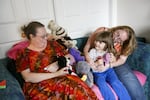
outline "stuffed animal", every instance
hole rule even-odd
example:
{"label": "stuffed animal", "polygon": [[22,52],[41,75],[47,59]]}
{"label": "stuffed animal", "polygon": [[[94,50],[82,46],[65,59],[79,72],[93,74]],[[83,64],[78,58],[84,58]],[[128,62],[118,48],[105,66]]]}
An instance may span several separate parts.
{"label": "stuffed animal", "polygon": [[70,38],[72,37],[66,36],[65,37],[61,37],[63,38],[57,40],[57,42],[64,46],[66,49],[73,48],[74,48],[78,49],[76,45],[77,45],[77,41],[72,39]]}
{"label": "stuffed animal", "polygon": [[57,24],[56,24],[54,20],[50,20],[50,23],[49,21],[48,27],[51,31],[53,39],[56,40],[61,39],[63,37],[67,36],[67,31],[62,27]]}
{"label": "stuffed animal", "polygon": [[84,61],[86,59],[82,56],[81,55],[81,54],[76,45],[77,43],[77,41],[70,38],[67,33],[65,29],[56,24],[53,20],[51,20],[48,25],[48,28],[51,30],[52,36],[51,38],[54,40],[55,40],[66,48],[66,50],[68,50],[71,55],[75,58],[76,62],[80,61]]}
{"label": "stuffed animal", "polygon": [[94,81],[93,76],[93,75],[91,71],[91,67],[89,65],[86,61],[79,61],[75,67],[76,72],[77,74],[81,79],[81,80],[85,81],[86,84],[90,87],[92,87],[94,83],[93,79]]}
{"label": "stuffed animal", "polygon": [[85,60],[84,56],[82,56],[80,51],[77,49],[76,44],[77,42],[76,41],[71,39],[69,36],[66,36],[61,39],[56,40],[59,42],[57,43],[59,43],[65,47],[74,58],[76,62],[81,61],[85,61]]}
{"label": "stuffed animal", "polygon": [[64,67],[68,66],[69,67],[68,71],[70,75],[72,72],[72,67],[70,65],[70,58],[68,58],[64,56],[60,56],[57,58],[59,69],[58,70]]}

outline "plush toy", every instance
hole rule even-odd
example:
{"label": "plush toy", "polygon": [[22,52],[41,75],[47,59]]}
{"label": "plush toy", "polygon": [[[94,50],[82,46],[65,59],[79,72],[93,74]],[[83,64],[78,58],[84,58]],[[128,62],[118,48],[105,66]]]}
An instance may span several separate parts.
{"label": "plush toy", "polygon": [[70,38],[67,33],[65,29],[56,24],[53,20],[51,20],[48,25],[48,28],[51,30],[52,36],[51,38],[54,40],[55,40],[66,48],[66,50],[68,50],[71,55],[75,58],[76,62],[80,61],[84,61],[86,59],[82,56],[81,55],[81,54],[76,45],[77,43],[77,41]]}
{"label": "plush toy", "polygon": [[60,69],[67,66],[69,67],[68,71],[70,75],[72,72],[72,67],[70,65],[70,58],[68,58],[64,56],[60,56],[57,58],[59,69]]}
{"label": "plush toy", "polygon": [[77,45],[77,41],[72,39],[70,38],[72,37],[66,36],[65,37],[61,37],[63,38],[57,40],[57,42],[64,46],[66,49],[73,48],[74,48],[78,49],[76,45]]}
{"label": "plush toy", "polygon": [[93,75],[91,71],[91,67],[89,65],[86,61],[79,61],[75,67],[76,72],[77,74],[81,79],[81,80],[85,81],[86,84],[90,87],[92,87],[94,83],[93,79],[94,81],[93,76]]}
{"label": "plush toy", "polygon": [[51,31],[53,39],[56,40],[61,39],[63,37],[67,36],[67,31],[62,27],[57,24],[56,24],[54,20],[50,20],[50,23],[49,21],[48,27]]}
{"label": "plush toy", "polygon": [[76,44],[77,42],[76,41],[71,39],[69,36],[66,36],[62,38],[57,40],[58,42],[59,43],[65,47],[74,58],[76,62],[80,61],[84,61],[85,60],[84,56],[81,56],[81,52],[77,49]]}

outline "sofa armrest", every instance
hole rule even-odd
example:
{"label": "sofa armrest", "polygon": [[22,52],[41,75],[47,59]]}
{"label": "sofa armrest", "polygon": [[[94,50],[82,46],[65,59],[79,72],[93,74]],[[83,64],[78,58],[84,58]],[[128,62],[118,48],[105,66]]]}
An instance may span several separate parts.
{"label": "sofa armrest", "polygon": [[143,73],[147,76],[146,84],[144,86],[145,91],[147,98],[150,98],[150,88],[149,90],[150,86],[150,44],[141,42],[138,42],[138,46],[132,54],[128,57],[127,62],[131,67],[133,70],[137,70]]}
{"label": "sofa armrest", "polygon": [[0,81],[5,80],[6,80],[6,88],[2,89],[0,89],[0,100],[25,100],[23,92],[18,82],[9,72],[6,67],[7,63],[8,58],[7,60],[7,58],[3,59],[0,59],[0,70],[1,68],[0,73]]}
{"label": "sofa armrest", "polygon": [[150,44],[145,43],[141,42],[138,42],[138,46],[137,47],[134,51],[128,58],[127,60],[128,64],[130,64],[132,67],[132,69],[139,70],[147,75],[150,75],[149,71],[150,73]]}

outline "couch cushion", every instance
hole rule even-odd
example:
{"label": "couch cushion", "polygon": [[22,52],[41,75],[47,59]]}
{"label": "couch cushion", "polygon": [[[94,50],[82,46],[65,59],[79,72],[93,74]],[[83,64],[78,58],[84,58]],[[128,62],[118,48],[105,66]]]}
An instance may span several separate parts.
{"label": "couch cushion", "polygon": [[146,84],[144,86],[145,92],[147,96],[147,98],[150,98],[150,88],[149,90],[150,86],[150,44],[145,43],[141,42],[138,42],[138,46],[132,54],[128,57],[127,62],[131,67],[133,70],[137,70],[143,73],[147,76]]}
{"label": "couch cushion", "polygon": [[74,39],[77,40],[77,46],[80,51],[83,52],[83,49],[87,41],[88,37],[80,37],[82,38],[78,38]]}
{"label": "couch cushion", "polygon": [[130,64],[132,68],[132,69],[136,70],[140,70],[141,71],[148,76],[150,75],[149,71],[150,73],[150,44],[142,43],[143,42],[138,42],[138,46],[133,53],[129,56],[127,60],[128,64]]}
{"label": "couch cushion", "polygon": [[146,83],[147,76],[142,73],[138,71],[134,70],[133,72],[136,76],[140,82],[142,86]]}

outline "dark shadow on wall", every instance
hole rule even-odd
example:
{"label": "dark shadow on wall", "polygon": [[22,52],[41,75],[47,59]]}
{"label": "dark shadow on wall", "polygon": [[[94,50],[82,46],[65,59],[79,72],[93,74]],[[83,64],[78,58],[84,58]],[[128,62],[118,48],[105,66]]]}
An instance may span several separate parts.
{"label": "dark shadow on wall", "polygon": [[146,38],[146,42],[150,43],[150,24],[149,27],[146,27],[140,30],[139,29],[138,35],[139,37],[143,37]]}

